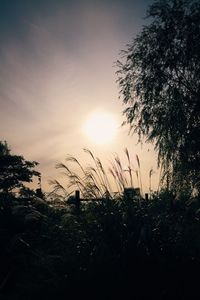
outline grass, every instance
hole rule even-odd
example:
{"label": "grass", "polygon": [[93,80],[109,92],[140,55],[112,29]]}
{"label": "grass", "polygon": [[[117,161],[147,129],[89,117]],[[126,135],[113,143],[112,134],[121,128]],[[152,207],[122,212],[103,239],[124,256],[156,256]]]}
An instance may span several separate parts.
{"label": "grass", "polygon": [[[91,160],[91,164],[87,166],[83,166],[76,157],[69,155],[65,158],[65,163],[58,163],[56,166],[57,169],[61,170],[62,174],[66,177],[67,186],[63,186],[60,182],[56,180],[52,180],[49,182],[53,187],[53,193],[58,193],[62,194],[65,199],[67,197],[76,190],[80,191],[83,198],[93,199],[100,198],[104,197],[106,195],[108,197],[113,198],[113,195],[123,195],[124,190],[126,187],[133,188],[139,187],[141,195],[143,195],[143,190],[141,170],[140,161],[137,153],[135,158],[137,163],[137,168],[133,167],[133,163],[129,152],[127,148],[124,149],[125,157],[127,165],[125,169],[121,159],[116,153],[110,162],[108,168],[106,168],[100,159],[93,154],[93,152],[88,149],[84,148],[84,152],[89,156]],[[150,180],[154,171],[150,170]],[[73,165],[77,171],[72,171],[74,170]],[[150,191],[151,189],[151,180],[150,182]]]}
{"label": "grass", "polygon": [[[185,197],[181,202],[176,202],[173,194],[166,191],[162,191],[157,195],[152,194],[152,200],[137,202],[134,198],[130,201],[121,201],[121,199],[110,199],[104,202],[90,202],[81,208],[79,216],[73,211],[67,203],[59,204],[54,197],[55,203],[50,204],[44,201],[44,205],[38,205],[36,199],[30,199],[19,204],[19,200],[13,200],[10,213],[6,212],[3,207],[0,211],[1,221],[1,231],[0,240],[2,245],[0,259],[1,263],[0,282],[4,288],[0,291],[2,300],[13,299],[63,299],[70,296],[74,299],[86,296],[96,299],[114,299],[131,297],[135,299],[151,298],[170,299],[175,295],[177,299],[192,298],[198,290],[198,277],[194,274],[200,266],[200,241],[199,237],[200,223],[200,218],[198,201],[189,203],[189,199]],[[19,213],[19,205],[26,209],[24,214]],[[32,219],[27,220],[27,212]],[[131,180],[130,175],[127,170],[128,179]],[[1,234],[5,231],[6,235]]]}

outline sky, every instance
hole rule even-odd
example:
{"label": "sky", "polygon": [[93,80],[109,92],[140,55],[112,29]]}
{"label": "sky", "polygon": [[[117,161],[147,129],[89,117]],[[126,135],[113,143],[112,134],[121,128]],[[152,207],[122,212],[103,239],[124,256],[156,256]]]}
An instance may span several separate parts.
{"label": "sky", "polygon": [[[138,137],[134,135],[128,135],[129,127],[121,127],[121,123],[125,120],[121,113],[125,108],[119,99],[119,89],[117,83],[115,61],[120,58],[120,52],[140,31],[146,22],[145,14],[151,0],[115,0],[109,1],[99,0],[79,0],[75,1],[59,0],[0,0],[0,140],[6,140],[15,154],[22,154],[26,159],[38,161],[39,165],[38,169],[42,174],[42,184],[45,191],[52,190],[47,181],[53,179],[66,180],[55,168],[56,162],[64,162],[67,154],[75,155],[85,167],[90,161],[89,157],[84,153],[83,148],[90,148],[106,165],[114,153],[118,153],[126,168],[124,148],[128,148],[134,165],[136,153],[139,157],[141,165],[144,190],[148,191],[149,186],[148,171],[153,167],[152,187],[156,191],[158,183],[158,174],[156,158],[152,145],[146,144],[141,145],[137,143]],[[86,123],[90,128],[95,127],[94,121],[89,122],[97,112],[114,118],[117,129],[114,136],[102,144],[98,144],[86,131]],[[108,125],[104,124],[103,131],[107,132]]]}

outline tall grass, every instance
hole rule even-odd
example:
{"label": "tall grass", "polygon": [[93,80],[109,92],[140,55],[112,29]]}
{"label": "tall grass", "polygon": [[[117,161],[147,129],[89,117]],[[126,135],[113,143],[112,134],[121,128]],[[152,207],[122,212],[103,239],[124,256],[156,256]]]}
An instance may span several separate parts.
{"label": "tall grass", "polygon": [[[112,198],[115,194],[122,195],[126,187],[133,188],[139,187],[142,195],[142,180],[140,162],[138,155],[134,156],[137,162],[137,167],[133,166],[134,155],[132,158],[127,148],[124,149],[126,165],[124,169],[122,161],[118,155],[119,154],[115,154],[111,161],[110,160],[109,165],[106,169],[100,158],[94,156],[92,151],[84,147],[83,151],[89,156],[91,160],[91,164],[83,167],[77,158],[71,155],[67,155],[64,163],[58,163],[56,166],[57,169],[61,170],[63,175],[67,178],[67,183],[64,187],[60,182],[56,180],[52,180],[48,183],[53,186],[53,193],[61,193],[63,196],[65,198],[77,189],[81,191],[82,198],[93,199],[101,198],[106,196]],[[77,167],[76,168],[76,172],[72,170],[74,170],[73,166]]]}

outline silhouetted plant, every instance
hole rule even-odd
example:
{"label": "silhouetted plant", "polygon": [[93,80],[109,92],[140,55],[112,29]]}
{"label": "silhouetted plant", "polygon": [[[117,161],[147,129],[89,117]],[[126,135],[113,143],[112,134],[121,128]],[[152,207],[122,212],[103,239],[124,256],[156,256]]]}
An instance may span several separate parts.
{"label": "silhouetted plant", "polygon": [[37,162],[33,161],[34,162],[27,161],[22,157],[24,156],[15,155],[11,154],[10,150],[6,142],[1,142],[0,140],[0,192],[5,193],[12,193],[16,194],[18,191],[18,193],[24,189],[24,193],[25,191],[27,192],[31,190],[26,188],[25,189],[24,183],[27,183],[32,182],[32,177],[35,176],[39,176],[40,173],[34,170],[35,166],[39,165],[38,164]]}
{"label": "silhouetted plant", "polygon": [[[136,160],[138,165],[138,169],[135,169],[134,167],[127,148],[125,150],[125,153],[127,161],[127,168],[123,168],[122,163],[118,155],[115,155],[113,160],[110,162],[110,166],[107,171],[99,158],[94,156],[94,155],[88,148],[83,150],[91,157],[93,164],[86,167],[83,167],[79,161],[74,157],[70,155],[66,158],[67,164],[61,163],[57,164],[56,168],[63,170],[62,174],[67,177],[68,184],[65,188],[59,181],[55,180],[51,180],[50,183],[54,188],[53,193],[61,192],[64,198],[68,197],[74,190],[78,189],[81,193],[83,198],[93,199],[105,197],[106,196],[112,198],[117,193],[114,193],[115,188],[118,195],[123,195],[125,187],[129,187],[134,188],[134,180],[133,175],[135,172],[138,182],[139,186],[142,192],[142,180],[141,175],[140,164],[138,155],[136,155]],[[69,165],[69,163],[73,163],[78,166],[78,170],[74,172]],[[114,180],[113,188],[110,180],[109,173]],[[71,190],[73,191],[71,193],[67,192]]]}
{"label": "silhouetted plant", "polygon": [[128,106],[124,111],[127,120],[124,123],[130,124],[130,130],[138,134],[140,141],[144,136],[148,142],[154,142],[158,155],[158,163],[162,165],[162,169],[165,180],[166,187],[181,191],[183,186],[191,191],[194,187],[199,191],[200,179],[200,121],[199,117],[200,113],[200,93],[199,89],[200,83],[200,54],[199,50],[200,46],[200,1],[174,0],[165,1],[155,1],[149,8],[147,15],[151,20],[150,24],[143,27],[142,31],[136,37],[127,47],[122,53],[121,61],[117,62],[118,72],[118,80],[122,101]]}

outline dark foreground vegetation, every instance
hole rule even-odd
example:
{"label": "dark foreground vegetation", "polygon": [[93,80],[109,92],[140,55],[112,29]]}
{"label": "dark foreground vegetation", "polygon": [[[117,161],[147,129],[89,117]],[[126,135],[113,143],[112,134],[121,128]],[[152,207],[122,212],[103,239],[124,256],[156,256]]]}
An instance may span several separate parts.
{"label": "dark foreground vegetation", "polygon": [[109,195],[101,200],[93,200],[86,202],[81,202],[80,208],[66,200],[62,201],[55,197],[51,197],[51,201],[43,194],[40,188],[35,191],[27,188],[24,184],[31,181],[33,176],[41,176],[34,169],[37,163],[25,161],[22,156],[12,155],[6,143],[0,143],[0,271],[0,298],[4,300],[31,299],[78,299],[82,298],[93,299],[140,299],[146,297],[162,298],[190,299],[199,294],[198,279],[197,273],[200,266],[200,198],[185,194],[178,196],[166,189],[154,195],[148,200],[143,199],[137,194],[131,197],[117,196],[111,199]]}
{"label": "dark foreground vegetation", "polygon": [[114,299],[118,296],[131,299],[138,299],[145,297],[169,298],[174,297],[184,299],[199,295],[198,272],[200,265],[200,222],[199,199],[190,199],[186,198],[176,201],[173,195],[164,191],[150,200],[128,199],[104,200],[100,202],[92,202],[82,205],[79,215],[73,206],[65,203],[58,203],[50,204],[44,200],[35,197],[23,198],[12,198],[5,194],[1,194],[0,205],[0,239],[1,245],[0,256],[1,272],[0,270],[1,299],[66,299],[70,295],[75,299],[85,296],[90,299]]}

